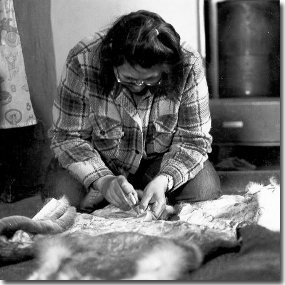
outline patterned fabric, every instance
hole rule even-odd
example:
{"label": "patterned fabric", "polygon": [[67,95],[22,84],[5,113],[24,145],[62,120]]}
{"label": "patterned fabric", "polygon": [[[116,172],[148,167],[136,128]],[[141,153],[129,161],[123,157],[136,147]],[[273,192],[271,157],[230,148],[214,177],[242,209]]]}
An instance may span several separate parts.
{"label": "patterned fabric", "polygon": [[53,125],[50,131],[52,142],[51,146],[63,167],[67,169],[88,188],[97,179],[108,174],[134,174],[138,168],[142,159],[149,159],[164,153],[160,174],[170,175],[173,179],[174,190],[192,178],[203,168],[203,164],[211,150],[212,137],[209,133],[211,124],[208,89],[201,58],[198,52],[188,49],[184,52],[189,54],[188,60],[185,64],[185,77],[183,81],[183,91],[177,95],[177,100],[172,99],[166,94],[157,94],[152,90],[148,90],[137,106],[130,91],[125,87],[117,85],[108,96],[102,94],[98,77],[98,47],[100,43],[100,36],[96,35],[79,42],[69,53],[58,89],[58,94],[53,105]]}
{"label": "patterned fabric", "polygon": [[30,94],[26,76],[25,67],[20,38],[17,25],[13,3],[13,0],[0,1],[0,79],[0,129],[23,127],[37,124],[37,122],[30,98]]}

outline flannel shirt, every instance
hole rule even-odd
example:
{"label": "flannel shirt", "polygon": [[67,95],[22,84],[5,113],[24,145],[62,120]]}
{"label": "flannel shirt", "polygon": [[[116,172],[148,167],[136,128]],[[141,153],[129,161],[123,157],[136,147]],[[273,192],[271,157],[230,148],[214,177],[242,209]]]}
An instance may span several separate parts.
{"label": "flannel shirt", "polygon": [[96,180],[106,175],[134,174],[138,168],[142,159],[150,159],[158,155],[163,155],[161,166],[159,173],[171,178],[173,185],[172,191],[176,189],[191,179],[201,170],[211,151],[212,136],[210,134],[211,123],[208,88],[201,57],[199,53],[189,48],[183,50],[191,55],[185,63],[186,72],[183,81],[183,91],[177,95],[177,101],[164,94],[156,95],[149,91],[141,98],[140,103],[136,106],[131,93],[126,87],[120,86],[119,92],[112,91],[108,96],[100,92],[98,76],[99,72],[98,50],[97,48],[101,41],[101,36],[96,34],[91,37],[83,39],[70,51],[64,67],[53,107],[53,124],[49,132],[51,139],[51,148],[62,166],[70,171],[87,189]]}

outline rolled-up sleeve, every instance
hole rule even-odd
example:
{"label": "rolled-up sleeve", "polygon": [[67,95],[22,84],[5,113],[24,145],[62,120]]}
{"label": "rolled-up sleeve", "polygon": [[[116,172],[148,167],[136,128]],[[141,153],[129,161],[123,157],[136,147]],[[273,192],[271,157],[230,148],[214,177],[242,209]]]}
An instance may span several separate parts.
{"label": "rolled-up sleeve", "polygon": [[211,119],[209,105],[209,97],[208,88],[201,56],[197,52],[189,66],[188,74],[186,74],[186,78],[180,105],[178,119],[178,123],[177,127],[170,150],[164,155],[161,167],[160,173],[170,175],[173,179],[173,187],[171,191],[173,191],[188,181],[196,176],[203,167],[204,163],[208,158],[208,154],[211,150],[212,137],[209,132],[211,127]]}
{"label": "rolled-up sleeve", "polygon": [[70,171],[72,175],[81,182],[88,188],[92,182],[96,181],[100,177],[112,173],[104,163],[99,154],[93,147],[91,143],[92,127],[89,118],[90,113],[89,92],[84,75],[84,71],[76,52],[76,47],[70,51],[67,59],[58,88],[57,96],[54,101],[53,110],[53,123],[52,127],[49,131],[49,135],[51,139],[51,148],[62,166]]}

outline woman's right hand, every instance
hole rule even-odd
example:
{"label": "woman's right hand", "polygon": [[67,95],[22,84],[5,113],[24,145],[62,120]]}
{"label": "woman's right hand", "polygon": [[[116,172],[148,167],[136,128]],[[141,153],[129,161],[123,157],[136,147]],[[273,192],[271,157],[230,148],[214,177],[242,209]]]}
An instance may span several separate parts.
{"label": "woman's right hand", "polygon": [[107,175],[99,179],[93,183],[93,188],[98,189],[102,194],[107,201],[117,207],[125,211],[131,210],[129,199],[130,195],[133,195],[137,204],[138,200],[138,195],[134,188],[127,180],[123,175],[115,176],[111,175]]}

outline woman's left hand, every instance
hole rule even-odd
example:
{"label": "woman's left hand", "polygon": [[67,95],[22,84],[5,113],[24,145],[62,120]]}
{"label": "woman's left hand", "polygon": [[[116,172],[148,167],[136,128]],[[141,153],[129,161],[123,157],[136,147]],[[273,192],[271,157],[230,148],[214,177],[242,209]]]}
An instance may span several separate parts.
{"label": "woman's left hand", "polygon": [[156,177],[152,180],[152,181],[148,183],[144,190],[142,199],[141,199],[139,208],[145,211],[148,206],[150,206],[150,208],[154,215],[158,218],[161,216],[164,211],[166,207],[166,200],[165,193],[167,189],[168,180],[166,176],[160,175]]}

